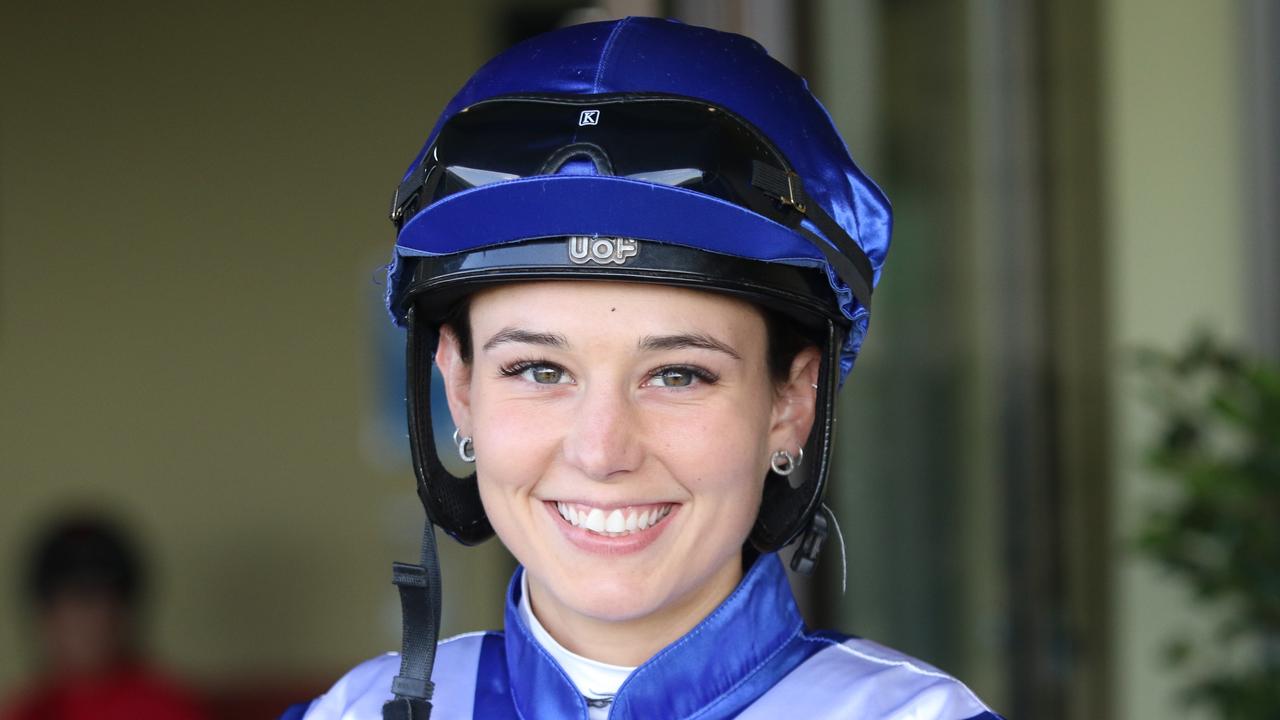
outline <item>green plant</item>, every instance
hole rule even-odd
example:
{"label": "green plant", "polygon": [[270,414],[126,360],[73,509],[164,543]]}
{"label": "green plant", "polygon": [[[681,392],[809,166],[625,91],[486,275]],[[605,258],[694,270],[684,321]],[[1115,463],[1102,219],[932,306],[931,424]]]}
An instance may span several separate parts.
{"label": "green plant", "polygon": [[1146,351],[1140,360],[1162,428],[1149,457],[1168,489],[1167,501],[1144,520],[1139,543],[1140,551],[1189,584],[1196,598],[1221,616],[1210,641],[1193,642],[1184,638],[1170,644],[1168,658],[1172,665],[1193,671],[1194,678],[1187,690],[1189,700],[1213,707],[1221,717],[1236,720],[1275,720],[1280,717],[1280,368],[1228,347],[1207,335],[1199,335],[1179,354]]}

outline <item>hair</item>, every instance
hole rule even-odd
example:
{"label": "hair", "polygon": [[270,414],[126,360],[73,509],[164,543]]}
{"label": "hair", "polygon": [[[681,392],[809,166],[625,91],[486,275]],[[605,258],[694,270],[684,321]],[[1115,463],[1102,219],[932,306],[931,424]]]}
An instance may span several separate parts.
{"label": "hair", "polygon": [[63,520],[47,530],[38,542],[29,561],[28,588],[29,598],[36,607],[44,608],[64,592],[106,592],[128,606],[136,605],[143,585],[141,563],[132,545],[118,527],[98,517],[74,517]]}
{"label": "hair", "polygon": [[[791,367],[796,357],[803,349],[814,344],[794,329],[795,323],[782,313],[753,303],[765,320],[767,347],[767,368],[771,379],[775,385],[780,387],[790,379]],[[444,315],[441,324],[449,326],[455,333],[459,347],[459,355],[468,366],[473,360],[473,341],[470,323],[470,295],[455,302]]]}

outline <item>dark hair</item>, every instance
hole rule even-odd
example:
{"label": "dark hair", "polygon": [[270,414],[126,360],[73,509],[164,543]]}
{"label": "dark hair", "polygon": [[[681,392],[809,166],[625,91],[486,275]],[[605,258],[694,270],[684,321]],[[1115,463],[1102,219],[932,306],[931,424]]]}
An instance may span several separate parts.
{"label": "dark hair", "polygon": [[88,591],[107,592],[128,606],[134,605],[140,594],[142,583],[141,564],[133,548],[121,530],[104,520],[93,517],[76,517],[61,521],[47,530],[35,547],[29,566],[29,591],[31,599],[37,606],[44,606],[64,591]]}
{"label": "dark hair", "polygon": [[[765,319],[767,346],[767,367],[771,378],[775,385],[781,385],[789,379],[792,363],[801,350],[813,344],[794,329],[795,323],[778,311],[756,305]],[[446,313],[441,324],[450,326],[457,336],[460,357],[469,365],[473,359],[473,341],[469,317],[470,301],[469,295],[454,303]]]}

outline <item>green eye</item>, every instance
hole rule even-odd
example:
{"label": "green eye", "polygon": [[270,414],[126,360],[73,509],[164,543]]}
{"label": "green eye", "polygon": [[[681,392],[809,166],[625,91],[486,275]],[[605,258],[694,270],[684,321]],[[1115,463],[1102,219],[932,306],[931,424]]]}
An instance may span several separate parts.
{"label": "green eye", "polygon": [[663,387],[686,387],[692,384],[695,378],[694,374],[687,369],[683,368],[666,368],[654,376],[657,384]]}
{"label": "green eye", "polygon": [[546,365],[532,366],[526,370],[527,375],[533,382],[541,384],[556,384],[561,383],[564,373],[561,369]]}

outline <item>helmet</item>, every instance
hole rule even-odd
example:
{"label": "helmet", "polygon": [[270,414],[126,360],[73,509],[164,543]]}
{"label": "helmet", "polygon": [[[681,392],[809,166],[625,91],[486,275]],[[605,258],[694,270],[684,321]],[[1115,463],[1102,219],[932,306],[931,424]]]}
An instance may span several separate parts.
{"label": "helmet", "polygon": [[527,279],[590,278],[673,284],[737,295],[781,313],[824,351],[816,419],[808,445],[809,471],[768,482],[751,543],[761,551],[776,550],[794,540],[814,522],[828,471],[835,393],[850,371],[866,331],[872,294],[890,242],[891,214],[884,194],[855,166],[828,115],[800,78],[746,37],[661,19],[634,18],[569,27],[525,41],[486,63],[450,102],[394,192],[390,216],[399,231],[387,283],[386,304],[395,323],[408,327],[408,423],[420,495],[431,521],[467,545],[492,536],[473,478],[457,478],[446,471],[435,452],[430,415],[431,361],[440,322],[458,299],[486,285]]}
{"label": "helmet", "polygon": [[776,312],[822,350],[815,423],[804,451],[813,461],[797,472],[768,480],[749,543],[761,552],[779,549],[804,535],[792,567],[811,571],[826,531],[826,517],[818,512],[830,463],[835,394],[853,366],[868,325],[872,294],[888,249],[892,220],[886,197],[854,164],[828,115],[801,79],[746,37],[659,19],[630,18],[563,28],[516,45],[482,67],[450,102],[395,190],[390,211],[398,236],[388,274],[386,302],[393,321],[407,329],[408,424],[419,495],[427,512],[422,565],[394,564],[405,620],[401,673],[392,686],[397,698],[384,706],[384,718],[424,717],[428,710],[441,596],[432,524],[466,545],[492,536],[474,477],[452,476],[437,455],[431,412],[432,360],[440,326],[461,299],[486,286],[522,280],[598,279],[675,285],[734,295]]}

